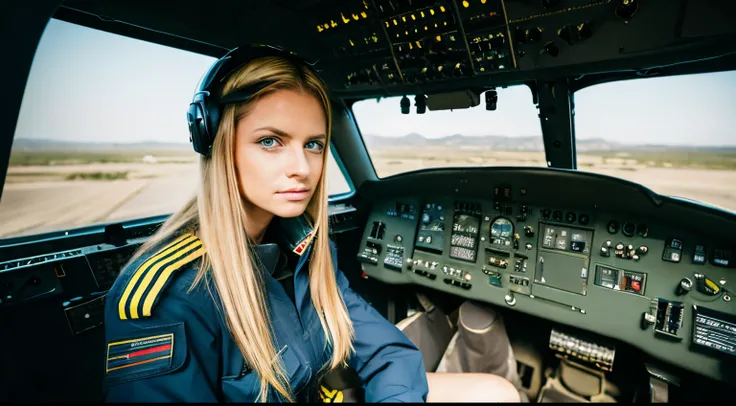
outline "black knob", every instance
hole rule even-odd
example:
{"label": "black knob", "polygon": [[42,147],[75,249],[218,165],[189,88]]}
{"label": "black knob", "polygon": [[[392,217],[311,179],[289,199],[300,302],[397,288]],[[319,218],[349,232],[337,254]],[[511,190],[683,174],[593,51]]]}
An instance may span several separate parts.
{"label": "black knob", "polygon": [[619,230],[620,225],[618,221],[614,220],[610,220],[607,227],[609,233],[612,234],[616,234]]}
{"label": "black knob", "polygon": [[534,236],[534,232],[532,226],[525,226],[524,229],[524,234],[528,237],[532,237]]}
{"label": "black knob", "polygon": [[582,225],[586,225],[589,223],[590,219],[589,215],[585,214],[581,214],[579,218],[579,223]]}
{"label": "black knob", "polygon": [[542,30],[538,27],[534,27],[536,28],[532,28],[525,31],[526,38],[526,42],[535,42],[541,40],[541,38]]}
{"label": "black knob", "polygon": [[682,278],[677,287],[676,292],[677,295],[680,296],[684,295],[691,291],[693,285],[692,281],[688,278]]}
{"label": "black knob", "polygon": [[514,32],[513,38],[516,40],[517,44],[524,44],[528,41],[526,37],[525,32],[521,27],[517,27]]}
{"label": "black knob", "polygon": [[628,223],[624,223],[622,230],[623,234],[630,237],[634,235],[636,231],[636,226],[634,223],[626,222]]}
{"label": "black knob", "polygon": [[572,45],[573,39],[572,41],[572,36],[571,31],[573,30],[572,26],[568,25],[563,27],[558,30],[558,36],[569,45]]}
{"label": "black knob", "polygon": [[591,37],[593,33],[592,29],[589,23],[583,23],[578,26],[577,25],[578,36],[582,41]]}
{"label": "black knob", "polygon": [[544,47],[545,52],[546,52],[553,57],[557,57],[559,54],[560,50],[558,46],[552,42],[548,42]]}
{"label": "black knob", "polygon": [[548,209],[542,209],[541,214],[542,212],[542,217],[546,220],[548,220],[550,216],[550,210]]}
{"label": "black knob", "polygon": [[647,225],[645,224],[639,224],[637,227],[637,232],[641,237],[646,238],[648,235],[649,230]]}
{"label": "black knob", "polygon": [[616,15],[621,18],[628,19],[632,17],[638,11],[639,5],[639,0],[619,0],[619,5],[616,7],[615,12]]}

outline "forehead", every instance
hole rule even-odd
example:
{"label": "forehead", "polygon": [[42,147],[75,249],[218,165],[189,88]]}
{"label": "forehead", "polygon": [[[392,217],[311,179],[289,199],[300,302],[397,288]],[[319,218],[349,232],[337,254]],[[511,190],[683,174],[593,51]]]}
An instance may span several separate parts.
{"label": "forehead", "polygon": [[308,136],[323,134],[326,130],[326,120],[324,110],[319,100],[311,93],[299,90],[290,90],[280,89],[263,96],[254,104],[250,110],[238,123],[244,130],[253,131],[263,127],[273,127],[295,136],[301,135]]}

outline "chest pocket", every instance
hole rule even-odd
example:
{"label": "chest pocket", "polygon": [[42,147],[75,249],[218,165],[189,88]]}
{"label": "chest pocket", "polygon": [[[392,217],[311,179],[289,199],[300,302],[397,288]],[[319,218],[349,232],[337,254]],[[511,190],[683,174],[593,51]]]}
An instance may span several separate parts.
{"label": "chest pocket", "polygon": [[[256,372],[249,368],[246,364],[243,356],[238,351],[225,358],[223,375],[221,381],[223,395],[229,402],[254,402],[259,392],[260,384],[260,379]],[[307,362],[303,362],[299,357],[296,351],[292,350],[288,345],[284,345],[277,355],[280,359],[286,371],[291,387],[292,393],[297,393],[303,390],[308,384],[312,376],[312,370]],[[269,398],[272,402],[277,392],[271,388]]]}

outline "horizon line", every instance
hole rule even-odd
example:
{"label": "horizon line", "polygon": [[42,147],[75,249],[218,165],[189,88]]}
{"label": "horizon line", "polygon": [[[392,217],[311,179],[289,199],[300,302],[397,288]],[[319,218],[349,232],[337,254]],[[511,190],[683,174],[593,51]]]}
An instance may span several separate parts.
{"label": "horizon line", "polygon": [[[13,137],[13,143],[17,140],[26,141],[55,142],[73,144],[120,144],[124,145],[147,144],[166,144],[180,146],[190,146],[191,142],[185,141],[138,140],[124,141],[113,140],[109,141],[91,140],[71,140],[47,138],[28,138],[24,137],[18,138]],[[609,140],[599,137],[586,138],[575,138],[579,141],[587,141],[598,140],[625,146],[635,146],[644,147],[648,146],[667,147],[722,148],[736,148],[736,144],[666,144],[644,143],[628,143],[615,140]],[[360,137],[365,140],[368,137],[397,138],[406,137],[413,134],[418,135],[427,140],[439,140],[452,137],[459,136],[471,138],[482,137],[499,137],[511,139],[528,138],[543,138],[543,135],[534,135],[512,136],[494,134],[478,135],[453,134],[437,137],[427,137],[419,133],[413,132],[397,136],[391,136],[375,134],[365,134]]]}

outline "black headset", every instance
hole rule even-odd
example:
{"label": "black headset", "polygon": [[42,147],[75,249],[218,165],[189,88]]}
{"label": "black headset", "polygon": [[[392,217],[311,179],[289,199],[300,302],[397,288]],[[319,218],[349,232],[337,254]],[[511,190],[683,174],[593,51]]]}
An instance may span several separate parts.
{"label": "black headset", "polygon": [[187,113],[187,119],[190,135],[190,141],[195,151],[206,156],[210,156],[212,147],[218,128],[222,109],[226,104],[246,101],[256,93],[275,82],[273,81],[261,81],[239,89],[219,98],[225,79],[236,70],[246,64],[261,57],[276,56],[284,58],[299,66],[305,66],[315,71],[313,64],[312,64],[294,54],[273,46],[263,45],[249,45],[235,48],[214,63],[205,74],[198,85]]}

